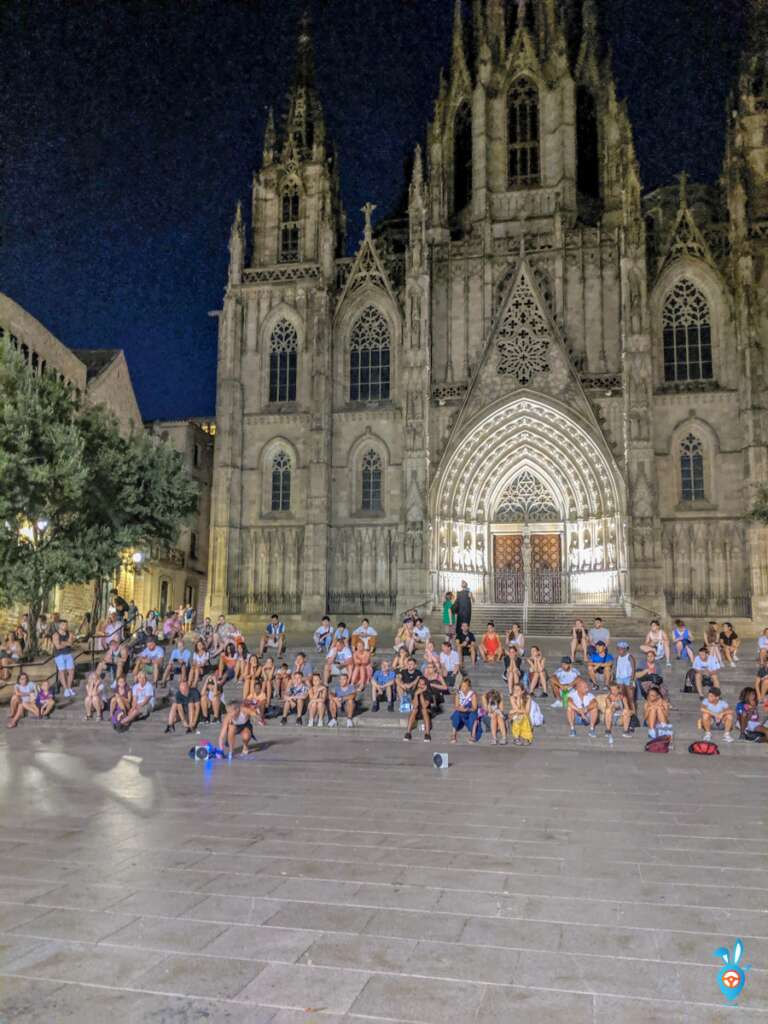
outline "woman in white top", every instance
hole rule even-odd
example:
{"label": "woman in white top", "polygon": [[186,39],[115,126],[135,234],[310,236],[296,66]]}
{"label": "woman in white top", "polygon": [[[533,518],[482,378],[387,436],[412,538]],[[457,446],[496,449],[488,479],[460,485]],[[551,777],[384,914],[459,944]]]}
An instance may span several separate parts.
{"label": "woman in white top", "polygon": [[511,656],[515,655],[521,657],[525,654],[525,638],[521,631],[519,624],[513,623],[507,635],[507,643],[510,655]]}
{"label": "woman in white top", "polygon": [[662,656],[665,658],[667,667],[671,667],[669,638],[665,631],[662,629],[658,620],[652,620],[644,643],[641,647],[641,651],[646,654],[653,653],[659,660]]}
{"label": "woman in white top", "polygon": [[20,718],[26,713],[38,718],[39,716],[36,700],[38,689],[25,672],[21,672],[16,683],[11,697],[7,725],[8,729],[16,727]]}

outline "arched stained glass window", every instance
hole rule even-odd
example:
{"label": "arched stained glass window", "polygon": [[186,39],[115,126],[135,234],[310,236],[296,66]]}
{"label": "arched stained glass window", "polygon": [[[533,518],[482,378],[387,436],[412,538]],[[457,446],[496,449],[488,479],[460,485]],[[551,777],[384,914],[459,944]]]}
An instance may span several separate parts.
{"label": "arched stained glass window", "polygon": [[681,489],[681,500],[686,501],[705,500],[704,473],[704,449],[701,440],[692,434],[688,434],[682,441],[680,447]]}
{"label": "arched stained glass window", "polygon": [[539,130],[539,104],[538,91],[535,84],[527,78],[520,78],[513,85],[508,95],[508,138],[509,160],[508,176],[510,188],[524,188],[538,185],[540,181]]}
{"label": "arched stained glass window", "polygon": [[272,461],[271,480],[271,511],[276,512],[285,512],[290,511],[291,499],[291,459],[282,449],[274,457]]}
{"label": "arched stained glass window", "polygon": [[373,305],[365,307],[355,322],[350,337],[350,401],[373,401],[390,399],[390,351],[391,337],[388,323],[382,312]]}
{"label": "arched stained glass window", "polygon": [[453,212],[458,213],[468,205],[471,199],[473,178],[472,169],[472,118],[470,104],[464,100],[457,109],[454,120],[453,171]]}
{"label": "arched stained glass window", "polygon": [[361,507],[364,512],[382,512],[382,460],[379,454],[374,450],[369,450],[364,455],[362,461],[362,474]]}
{"label": "arched stained glass window", "polygon": [[669,382],[703,381],[714,379],[711,340],[711,322],[709,305],[704,295],[692,281],[683,277],[677,282],[665,301],[663,313],[664,379]]}
{"label": "arched stained glass window", "polygon": [[282,318],[276,324],[270,337],[269,402],[296,401],[296,392],[298,339],[295,327],[289,320]]}
{"label": "arched stained glass window", "polygon": [[284,187],[281,197],[280,259],[281,262],[299,262],[300,215],[300,199],[298,187],[294,181]]}

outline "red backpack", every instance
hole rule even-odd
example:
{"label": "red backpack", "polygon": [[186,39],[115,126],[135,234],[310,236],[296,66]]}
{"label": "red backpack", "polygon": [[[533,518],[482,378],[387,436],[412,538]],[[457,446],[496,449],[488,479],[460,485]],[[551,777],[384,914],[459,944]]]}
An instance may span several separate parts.
{"label": "red backpack", "polygon": [[692,742],[688,749],[689,753],[704,755],[719,755],[720,753],[718,746],[713,742],[702,740]]}
{"label": "red backpack", "polygon": [[664,736],[648,741],[645,746],[645,752],[664,753],[669,753],[672,737],[670,736]]}

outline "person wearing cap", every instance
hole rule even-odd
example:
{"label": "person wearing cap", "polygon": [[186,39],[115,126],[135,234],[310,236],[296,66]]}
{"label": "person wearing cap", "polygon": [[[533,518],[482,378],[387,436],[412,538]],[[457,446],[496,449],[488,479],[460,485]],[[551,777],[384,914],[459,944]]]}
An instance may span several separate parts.
{"label": "person wearing cap", "polygon": [[617,641],[617,655],[614,666],[614,679],[620,688],[622,695],[626,700],[632,713],[636,712],[635,701],[635,680],[637,668],[634,656],[629,653],[630,645],[627,641]]}
{"label": "person wearing cap", "polygon": [[552,692],[555,699],[551,706],[557,708],[562,706],[563,691],[567,691],[574,686],[575,683],[580,677],[579,671],[574,668],[571,656],[565,656],[561,659],[559,668],[550,676],[550,684],[552,688]]}
{"label": "person wearing cap", "polygon": [[594,689],[599,689],[601,680],[606,688],[610,683],[612,675],[614,658],[607,650],[605,641],[599,640],[595,646],[595,650],[590,652],[588,664],[588,672],[590,680]]}

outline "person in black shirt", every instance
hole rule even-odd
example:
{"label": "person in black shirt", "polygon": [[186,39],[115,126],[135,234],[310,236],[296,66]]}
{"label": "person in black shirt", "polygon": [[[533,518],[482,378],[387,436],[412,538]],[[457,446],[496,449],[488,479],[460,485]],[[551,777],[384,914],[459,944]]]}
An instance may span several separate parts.
{"label": "person in black shirt", "polygon": [[439,678],[429,679],[418,674],[412,698],[412,709],[408,721],[403,741],[410,741],[418,718],[421,717],[424,727],[424,742],[431,742],[431,719],[433,710],[437,707],[438,694],[450,692],[448,686]]}
{"label": "person in black shirt", "polygon": [[473,664],[477,663],[477,647],[475,635],[470,631],[468,622],[464,621],[460,626],[457,633],[457,643],[461,660],[461,667],[463,671],[465,657],[470,657]]}
{"label": "person in black shirt", "polygon": [[413,657],[409,657],[406,662],[406,667],[397,673],[397,691],[398,699],[401,700],[406,695],[410,697],[413,705],[413,697],[417,681],[420,675],[417,666],[416,661]]}
{"label": "person in black shirt", "polygon": [[471,593],[466,581],[462,581],[461,586],[452,608],[456,616],[456,627],[457,633],[460,633],[462,624],[465,623],[469,626],[471,622],[472,604]]}

